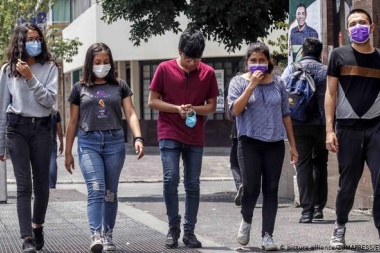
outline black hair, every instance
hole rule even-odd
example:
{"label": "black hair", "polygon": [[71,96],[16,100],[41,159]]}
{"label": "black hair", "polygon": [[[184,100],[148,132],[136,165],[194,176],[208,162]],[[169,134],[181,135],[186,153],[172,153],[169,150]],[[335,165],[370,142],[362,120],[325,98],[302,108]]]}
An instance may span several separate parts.
{"label": "black hair", "polygon": [[305,4],[304,3],[300,3],[296,6],[296,10],[301,7],[303,7],[305,9],[305,13],[307,13],[307,9]]}
{"label": "black hair", "polygon": [[44,64],[47,62],[53,61],[52,57],[47,47],[45,38],[41,30],[37,25],[30,23],[23,23],[16,27],[12,35],[7,51],[7,64],[10,69],[9,77],[13,76],[18,78],[20,75],[16,69],[16,65],[19,59],[25,61],[29,57],[26,51],[25,46],[27,37],[27,33],[29,30],[33,30],[37,31],[39,35],[43,40],[41,44],[41,54],[34,57],[39,64]]}
{"label": "black hair", "polygon": [[322,42],[317,38],[311,37],[307,37],[304,41],[302,47],[304,57],[305,56],[313,56],[319,58],[320,58],[322,52],[323,46]]}
{"label": "black hair", "polygon": [[[363,9],[358,8],[356,9],[352,9],[347,16],[347,20],[348,21],[348,19],[350,16],[351,15],[355,13],[361,13],[366,15],[370,24],[372,24],[372,19],[369,13]],[[348,26],[348,22],[347,21],[347,23]]]}
{"label": "black hair", "polygon": [[187,57],[192,58],[201,58],[202,55],[205,48],[205,40],[203,35],[200,31],[193,28],[188,28],[181,34],[178,47],[180,51],[180,53],[184,53]]}
{"label": "black hair", "polygon": [[272,73],[272,72],[274,68],[273,62],[271,60],[269,49],[267,45],[265,43],[261,42],[253,42],[255,43],[251,43],[248,48],[245,56],[246,68],[247,66],[247,62],[250,56],[253,52],[257,52],[261,53],[265,55],[268,61],[268,69],[267,73]]}
{"label": "black hair", "polygon": [[115,66],[113,60],[112,54],[110,49],[106,44],[102,43],[95,43],[89,47],[87,51],[83,68],[83,74],[81,80],[82,83],[88,86],[89,86],[93,85],[96,77],[94,73],[93,72],[93,61],[96,53],[102,52],[103,51],[107,53],[109,57],[111,68],[109,72],[105,78],[107,82],[113,84],[117,84],[118,86],[119,82],[115,74]]}

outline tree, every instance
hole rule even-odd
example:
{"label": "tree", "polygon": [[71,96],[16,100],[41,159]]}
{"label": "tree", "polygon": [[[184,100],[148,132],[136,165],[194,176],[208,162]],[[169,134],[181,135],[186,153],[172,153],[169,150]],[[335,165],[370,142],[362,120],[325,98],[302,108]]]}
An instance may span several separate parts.
{"label": "tree", "polygon": [[[0,61],[5,60],[5,53],[14,29],[20,22],[31,21],[35,20],[39,13],[46,12],[49,10],[49,5],[55,2],[51,0],[30,0],[26,1],[14,0],[0,0],[0,27],[2,27],[0,35]],[[72,62],[72,56],[78,53],[78,48],[82,43],[76,39],[71,40],[63,39],[62,36],[56,36],[57,32],[57,29],[52,29],[46,34],[47,44],[54,58],[63,60],[68,62]]]}
{"label": "tree", "polygon": [[[269,46],[275,46],[279,48],[279,51],[275,50],[272,51],[272,55],[275,56],[281,56],[285,58],[287,57],[288,51],[288,33],[284,34],[286,35],[281,35],[274,40],[268,40],[267,42]],[[287,23],[283,22],[279,22],[274,25],[279,29],[286,30],[288,30],[289,26]]]}
{"label": "tree", "polygon": [[131,23],[131,29],[130,40],[137,46],[141,45],[141,41],[147,42],[152,36],[162,35],[169,31],[177,33],[182,31],[181,26],[177,19],[181,15],[185,15],[189,21],[186,27],[194,27],[201,30],[207,38],[220,43],[224,43],[225,47],[228,52],[233,52],[237,49],[241,49],[242,44],[256,41],[259,37],[266,37],[272,29],[280,29],[273,24],[285,21],[289,8],[289,0],[201,0],[122,0],[96,0],[102,5],[104,15],[101,19],[109,23],[115,22],[119,19],[123,19]]}

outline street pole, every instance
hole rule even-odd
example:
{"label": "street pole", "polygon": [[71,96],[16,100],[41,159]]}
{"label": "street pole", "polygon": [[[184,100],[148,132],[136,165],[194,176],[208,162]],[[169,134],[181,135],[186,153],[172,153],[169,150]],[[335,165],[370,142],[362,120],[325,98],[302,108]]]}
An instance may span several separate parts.
{"label": "street pole", "polygon": [[6,162],[4,162],[0,161],[0,203],[6,203],[7,201],[7,179],[6,166]]}

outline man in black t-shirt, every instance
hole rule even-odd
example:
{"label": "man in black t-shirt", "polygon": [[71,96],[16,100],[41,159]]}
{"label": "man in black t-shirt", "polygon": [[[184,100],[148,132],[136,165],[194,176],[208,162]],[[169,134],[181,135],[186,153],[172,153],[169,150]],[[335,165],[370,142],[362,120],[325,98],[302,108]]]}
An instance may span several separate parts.
{"label": "man in black t-shirt", "polygon": [[[370,43],[370,34],[375,30],[375,25],[367,12],[361,9],[354,9],[348,15],[347,22],[352,44],[347,46],[334,49],[331,54],[327,74],[327,87],[325,99],[326,131],[326,148],[337,154],[340,176],[336,204],[336,213],[337,217],[332,236],[330,240],[330,245],[336,248],[345,248],[345,225],[348,221],[348,215],[352,208],[357,187],[363,172],[365,161],[371,173],[374,194],[373,207],[373,219],[380,236],[380,128],[380,50],[374,48]],[[336,134],[333,128],[336,122]]]}

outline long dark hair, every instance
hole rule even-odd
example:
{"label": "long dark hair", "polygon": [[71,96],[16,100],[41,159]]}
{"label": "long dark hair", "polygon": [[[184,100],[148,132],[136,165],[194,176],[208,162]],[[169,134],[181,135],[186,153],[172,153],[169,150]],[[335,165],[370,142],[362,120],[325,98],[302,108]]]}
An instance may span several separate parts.
{"label": "long dark hair", "polygon": [[44,64],[48,62],[52,61],[52,56],[48,50],[44,36],[41,30],[37,25],[30,23],[23,23],[18,26],[14,31],[9,45],[7,51],[7,57],[8,59],[7,64],[10,69],[9,77],[13,76],[16,77],[21,76],[16,69],[16,65],[19,59],[25,61],[29,57],[25,49],[25,45],[27,37],[27,31],[32,30],[38,31],[39,37],[43,38],[41,45],[42,53],[34,57],[39,64]]}
{"label": "long dark hair", "polygon": [[95,54],[104,51],[108,54],[110,62],[111,68],[109,72],[105,78],[108,83],[117,84],[118,86],[119,82],[116,76],[115,72],[115,68],[113,59],[112,54],[110,49],[106,44],[102,43],[95,43],[88,48],[83,68],[83,75],[81,81],[84,84],[88,86],[94,85],[94,82],[96,77],[93,72],[93,62]]}

